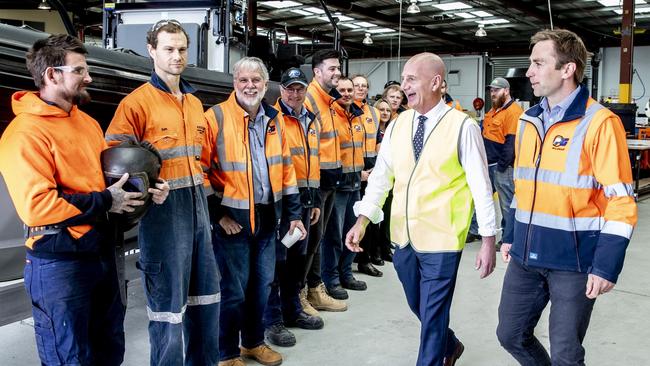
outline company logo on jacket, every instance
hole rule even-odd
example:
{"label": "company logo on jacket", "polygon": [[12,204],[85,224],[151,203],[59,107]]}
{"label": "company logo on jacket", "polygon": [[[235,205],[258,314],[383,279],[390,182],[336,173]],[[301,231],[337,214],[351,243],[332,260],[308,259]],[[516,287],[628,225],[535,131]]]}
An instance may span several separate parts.
{"label": "company logo on jacket", "polygon": [[564,150],[564,148],[567,144],[569,140],[569,138],[564,138],[563,136],[559,135],[558,135],[554,137],[552,144],[555,150]]}

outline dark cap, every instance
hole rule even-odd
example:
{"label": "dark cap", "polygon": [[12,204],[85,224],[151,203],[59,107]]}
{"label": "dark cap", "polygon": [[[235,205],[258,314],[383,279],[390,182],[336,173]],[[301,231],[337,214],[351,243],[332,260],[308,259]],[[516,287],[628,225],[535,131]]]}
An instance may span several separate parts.
{"label": "dark cap", "polygon": [[384,89],[388,88],[390,86],[395,85],[399,86],[401,85],[400,82],[392,80],[390,81],[389,81],[384,85]]}
{"label": "dark cap", "polygon": [[298,83],[306,87],[308,86],[307,78],[302,70],[298,68],[289,68],[282,74],[280,82],[283,87],[287,87],[294,83]]}
{"label": "dark cap", "polygon": [[497,77],[492,81],[488,87],[491,88],[497,88],[501,89],[506,88],[510,88],[510,86],[509,82],[505,79],[501,77]]}

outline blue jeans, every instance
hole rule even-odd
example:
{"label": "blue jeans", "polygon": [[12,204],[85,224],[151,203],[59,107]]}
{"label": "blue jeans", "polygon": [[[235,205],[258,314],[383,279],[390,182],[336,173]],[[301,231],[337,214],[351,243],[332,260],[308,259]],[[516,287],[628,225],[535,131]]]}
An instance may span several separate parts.
{"label": "blue jeans", "polygon": [[[282,244],[280,240],[276,240],[276,262],[274,280],[272,284],[268,302],[263,318],[265,329],[275,324],[282,323],[287,320],[292,321],[296,319],[303,309],[300,303],[299,293],[303,286],[304,288],[303,279],[306,257],[307,245],[309,238],[309,231],[311,208],[304,208],[303,213],[302,222],[308,233],[306,238],[297,242],[288,249]],[[289,226],[289,222],[284,221],[280,228],[280,237],[283,237],[288,230]]]}
{"label": "blue jeans", "polygon": [[[595,300],[587,298],[585,294],[588,274],[584,273],[554,270],[525,266],[512,259],[505,274],[498,313],[499,321],[497,329],[497,336],[501,344],[521,365],[539,366],[550,365],[565,366],[584,365],[585,350],[582,345],[586,332]],[[549,323],[549,332],[551,351],[550,357],[534,334],[534,329],[550,299],[551,305]]]}
{"label": "blue jeans", "polygon": [[333,208],[323,239],[321,249],[322,253],[321,274],[324,284],[328,287],[333,287],[341,284],[341,281],[349,281],[353,279],[351,267],[356,253],[350,251],[344,244],[344,236],[347,232],[354,224],[356,220],[353,210],[354,203],[360,199],[358,190],[354,191],[337,191],[335,197]]}
{"label": "blue jeans", "polygon": [[[514,211],[510,212],[509,208],[513,198],[514,193],[513,168],[509,167],[503,172],[498,172],[498,164],[488,165],[488,171],[493,191],[498,193],[500,207],[502,216],[501,225],[504,235],[507,231],[509,227],[511,231],[514,225]],[[475,212],[474,213],[471,220],[469,232],[470,233],[478,236],[478,225]]]}
{"label": "blue jeans", "polygon": [[37,348],[42,365],[119,365],[123,362],[124,348],[124,333],[123,324],[125,313],[125,308],[120,299],[114,256],[109,255],[94,259],[66,260],[37,258],[27,253],[24,274],[24,281],[27,293],[31,297]]}
{"label": "blue jeans", "polygon": [[215,223],[213,231],[214,237],[214,250],[222,275],[222,299],[220,319],[219,338],[220,360],[224,361],[240,356],[240,336],[242,347],[253,348],[264,343],[264,335],[263,314],[268,301],[272,282],[274,278],[276,230],[273,205],[269,205],[265,208],[256,206],[256,233],[252,234],[243,230],[236,234],[228,235],[219,224]]}
{"label": "blue jeans", "polygon": [[328,224],[333,208],[336,192],[334,189],[328,190],[320,189],[320,195],[321,199],[320,214],[319,220],[315,225],[308,227],[309,235],[307,254],[305,265],[304,282],[310,288],[315,288],[322,282],[321,273],[321,242],[323,237],[324,231]]}
{"label": "blue jeans", "polygon": [[421,323],[420,343],[417,366],[438,366],[442,364],[444,357],[452,354],[458,341],[453,332],[449,327],[450,311],[457,274],[462,252],[430,253],[421,253],[414,250],[410,244],[402,249],[396,248],[393,258],[393,263],[406,295],[409,306]]}
{"label": "blue jeans", "polygon": [[147,312],[149,319],[149,334],[151,349],[150,361],[152,365],[215,365],[218,361],[218,339],[220,294],[218,269],[212,248],[207,203],[202,186],[172,190],[163,205],[152,205],[141,221],[139,233],[140,257],[137,266],[142,272],[142,279],[147,299]]}

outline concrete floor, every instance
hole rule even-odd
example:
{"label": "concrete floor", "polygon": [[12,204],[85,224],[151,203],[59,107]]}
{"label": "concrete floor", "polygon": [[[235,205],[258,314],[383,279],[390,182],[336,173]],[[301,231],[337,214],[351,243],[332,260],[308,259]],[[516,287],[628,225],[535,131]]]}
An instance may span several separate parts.
{"label": "concrete floor", "polygon": [[[278,349],[284,356],[286,366],[322,366],[326,365],[349,366],[356,365],[402,366],[415,365],[419,340],[419,323],[407,306],[400,284],[390,263],[380,268],[385,273],[383,278],[373,278],[357,273],[358,278],[367,281],[369,289],[365,292],[350,292],[349,311],[342,313],[322,313],[326,326],[320,331],[295,330],[298,344],[291,348]],[[625,267],[617,285],[612,292],[598,299],[591,320],[591,324],[584,343],[587,350],[587,365],[616,365],[635,366],[650,365],[650,277],[649,273],[650,251],[647,246],[650,241],[650,201],[639,202],[639,223],[627,253]],[[462,261],[452,311],[451,325],[465,345],[465,352],[456,365],[516,365],[515,361],[499,346],[495,334],[500,290],[506,265],[499,260],[495,271],[488,279],[480,280],[472,267],[479,244],[473,243],[466,248]],[[129,289],[129,305],[126,322],[127,349],[124,364],[130,366],[148,365],[149,350],[146,315],[140,281],[134,281]],[[38,365],[31,319],[23,321],[0,327],[0,365],[8,366]],[[548,325],[546,312],[537,328],[536,334],[548,348]],[[257,365],[252,361],[246,361],[250,365]]]}

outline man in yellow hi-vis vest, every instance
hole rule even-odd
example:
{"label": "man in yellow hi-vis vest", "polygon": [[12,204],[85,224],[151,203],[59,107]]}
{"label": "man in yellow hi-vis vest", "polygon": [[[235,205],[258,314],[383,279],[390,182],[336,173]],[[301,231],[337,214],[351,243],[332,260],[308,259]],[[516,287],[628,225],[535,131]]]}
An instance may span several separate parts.
{"label": "man in yellow hi-vis vest", "polygon": [[[412,109],[401,113],[397,121],[387,128],[375,167],[369,178],[364,198],[353,206],[358,219],[346,237],[346,244],[351,251],[360,251],[359,243],[369,222],[380,222],[383,218],[382,206],[391,187],[394,195],[391,208],[391,240],[397,247],[393,258],[394,264],[411,309],[421,321],[421,337],[417,366],[453,365],[465,349],[449,327],[449,315],[457,272],[472,214],[472,201],[475,201],[480,234],[484,240],[475,262],[481,278],[488,276],[495,267],[495,214],[485,152],[479,126],[465,114],[446,105],[442,98],[441,87],[445,70],[443,61],[436,55],[423,52],[413,57],[405,64],[402,76],[402,88]],[[404,153],[404,147],[412,147],[410,153]]]}

